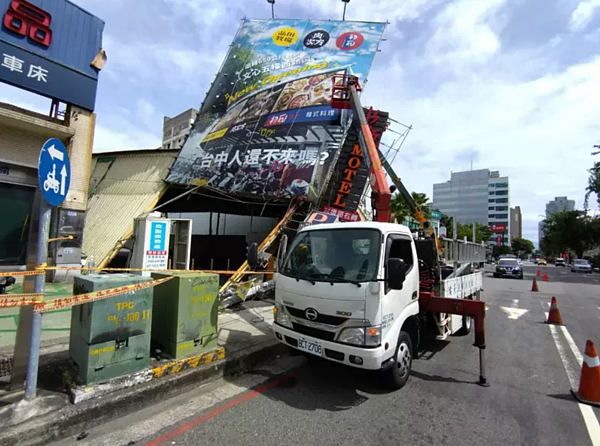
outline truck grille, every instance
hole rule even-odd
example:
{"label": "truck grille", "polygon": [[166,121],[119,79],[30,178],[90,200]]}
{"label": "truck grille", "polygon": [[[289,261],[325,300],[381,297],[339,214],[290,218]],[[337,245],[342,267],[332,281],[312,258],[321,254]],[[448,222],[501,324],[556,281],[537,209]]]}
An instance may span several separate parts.
{"label": "truck grille", "polygon": [[[333,316],[321,314],[319,313],[316,320],[310,322],[317,322],[325,324],[330,325],[338,326],[344,323],[348,319],[346,318]],[[286,306],[287,311],[293,316],[302,319],[307,320],[304,309],[302,310],[288,306]]]}
{"label": "truck grille", "polygon": [[312,337],[328,341],[334,341],[335,333],[313,328],[309,327],[299,324],[293,323],[293,330],[301,334]]}

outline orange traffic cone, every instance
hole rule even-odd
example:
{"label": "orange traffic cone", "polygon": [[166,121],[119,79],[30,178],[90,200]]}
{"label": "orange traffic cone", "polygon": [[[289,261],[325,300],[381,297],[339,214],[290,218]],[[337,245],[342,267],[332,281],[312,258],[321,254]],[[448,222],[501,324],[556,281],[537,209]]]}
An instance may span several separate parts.
{"label": "orange traffic cone", "polygon": [[579,402],[593,405],[600,408],[600,360],[595,345],[591,340],[587,340],[586,345],[584,359],[582,367],[580,383],[578,392],[571,391]]}
{"label": "orange traffic cone", "polygon": [[531,291],[533,292],[537,292],[539,291],[537,283],[536,278],[534,277],[532,285],[532,287]]}
{"label": "orange traffic cone", "polygon": [[541,279],[545,282],[548,282],[548,276],[546,271],[545,270],[543,277],[543,279]]}
{"label": "orange traffic cone", "polygon": [[558,308],[557,301],[555,297],[552,297],[550,311],[546,323],[550,324],[563,325],[563,321],[560,312]]}
{"label": "orange traffic cone", "polygon": [[539,269],[537,271],[537,275],[538,277],[541,276],[541,273]]}

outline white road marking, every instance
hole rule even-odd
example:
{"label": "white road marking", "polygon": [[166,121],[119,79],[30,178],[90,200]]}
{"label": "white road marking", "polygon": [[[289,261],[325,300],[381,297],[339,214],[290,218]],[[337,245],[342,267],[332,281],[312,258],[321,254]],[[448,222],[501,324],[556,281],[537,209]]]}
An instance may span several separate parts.
{"label": "white road marking", "polygon": [[513,307],[516,307],[519,302],[519,299],[513,299]]}
{"label": "white road marking", "polygon": [[507,314],[509,319],[515,319],[515,320],[522,316],[530,310],[511,307],[500,307],[502,311],[503,311]]}
{"label": "white road marking", "polygon": [[576,359],[579,364],[583,364],[583,357],[572,337],[565,326],[560,327],[568,343],[570,348]]}
{"label": "white road marking", "polygon": [[[580,410],[593,446],[600,446],[600,426],[591,406],[579,403],[578,404]],[[549,326],[551,333],[572,388],[577,389],[578,377],[567,357],[566,351],[560,340],[556,326],[549,324]],[[548,318],[548,313],[545,313],[546,319]]]}

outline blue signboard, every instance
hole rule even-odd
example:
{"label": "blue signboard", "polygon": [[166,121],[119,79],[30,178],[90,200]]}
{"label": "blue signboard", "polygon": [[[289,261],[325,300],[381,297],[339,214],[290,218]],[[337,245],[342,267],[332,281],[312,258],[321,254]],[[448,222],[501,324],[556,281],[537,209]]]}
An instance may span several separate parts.
{"label": "blue signboard", "polygon": [[167,224],[164,222],[151,222],[150,241],[150,245],[149,250],[154,251],[165,251],[166,230]]}
{"label": "blue signboard", "polygon": [[102,36],[104,22],[67,0],[0,0],[0,80],[34,92],[88,109],[93,110],[99,70],[91,65],[102,48]]}
{"label": "blue signboard", "polygon": [[45,142],[40,153],[38,165],[38,175],[39,185],[42,192],[43,196],[50,205],[55,206],[59,206],[65,199],[69,189],[70,184],[71,172],[69,159],[67,151],[63,143],[58,138],[52,138]]}
{"label": "blue signboard", "polygon": [[52,98],[56,98],[62,101],[76,105],[92,111],[95,103],[97,80],[87,76],[82,75],[63,66],[0,41],[0,80],[15,86]]}
{"label": "blue signboard", "polygon": [[303,123],[338,123],[340,116],[340,110],[331,108],[330,104],[321,106],[309,107],[297,110],[291,110],[278,113],[274,113],[266,117],[264,126],[266,127],[282,125],[287,125]]}

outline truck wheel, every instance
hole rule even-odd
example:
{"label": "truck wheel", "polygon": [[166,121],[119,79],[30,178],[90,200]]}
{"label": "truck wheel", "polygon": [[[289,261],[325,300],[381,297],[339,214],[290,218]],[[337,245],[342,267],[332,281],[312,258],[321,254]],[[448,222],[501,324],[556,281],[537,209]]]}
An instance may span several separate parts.
{"label": "truck wheel", "polygon": [[494,273],[493,276],[494,278],[498,278],[499,277],[498,274]]}
{"label": "truck wheel", "polygon": [[473,322],[472,317],[467,316],[463,316],[462,319],[462,325],[461,329],[458,330],[457,334],[461,336],[463,336],[468,335],[471,331]]}
{"label": "truck wheel", "polygon": [[402,331],[399,337],[394,359],[392,366],[386,371],[389,385],[394,390],[401,389],[406,383],[410,374],[412,366],[412,358],[413,348],[411,339],[408,333]]}

